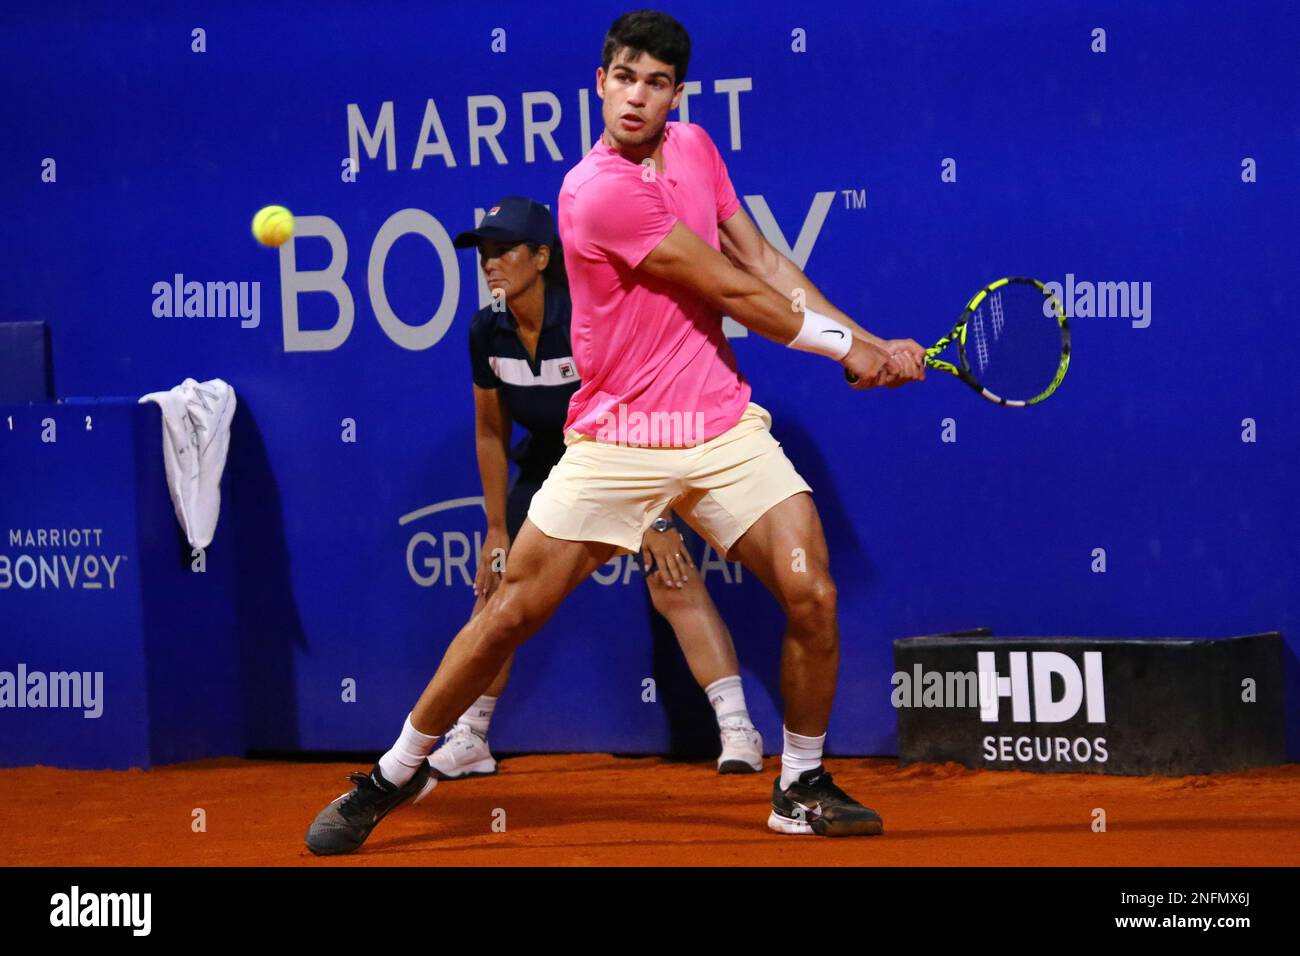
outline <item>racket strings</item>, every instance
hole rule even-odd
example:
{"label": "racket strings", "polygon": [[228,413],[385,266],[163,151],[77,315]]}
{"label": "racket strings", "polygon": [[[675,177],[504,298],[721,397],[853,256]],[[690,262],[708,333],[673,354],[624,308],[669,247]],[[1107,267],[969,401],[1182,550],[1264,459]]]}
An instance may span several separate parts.
{"label": "racket strings", "polygon": [[1052,300],[1039,286],[1029,280],[1013,280],[987,294],[968,315],[966,334],[962,342],[962,361],[969,376],[998,397],[1011,401],[1028,401],[1050,391],[1062,362],[1065,339]]}
{"label": "racket strings", "polygon": [[974,326],[974,337],[979,374],[983,374],[987,369],[989,362],[989,350],[984,331],[983,310],[982,305],[976,311],[972,319]]}

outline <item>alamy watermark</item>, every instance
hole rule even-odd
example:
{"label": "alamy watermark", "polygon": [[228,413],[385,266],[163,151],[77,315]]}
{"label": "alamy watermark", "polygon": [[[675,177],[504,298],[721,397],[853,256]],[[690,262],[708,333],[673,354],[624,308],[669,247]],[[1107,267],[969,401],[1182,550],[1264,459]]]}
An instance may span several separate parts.
{"label": "alamy watermark", "polygon": [[[1133,328],[1147,328],[1151,321],[1151,282],[1126,281],[1108,282],[1076,281],[1074,273],[1067,273],[1064,284],[1056,281],[1044,283],[1046,290],[1056,297],[1068,318],[1129,318]],[[1043,306],[1044,316],[1050,318],[1055,317],[1051,300],[1045,300]]]}
{"label": "alamy watermark", "polygon": [[134,936],[149,936],[151,928],[152,894],[148,892],[97,893],[83,892],[79,886],[73,885],[68,892],[55,893],[50,899],[51,910],[49,920],[51,926],[59,928],[94,927],[118,927],[131,929]]}
{"label": "alamy watermark", "polygon": [[668,412],[656,411],[648,413],[637,410],[629,410],[626,404],[620,403],[615,410],[605,411],[598,419],[597,441],[631,447],[693,447],[704,442],[705,416],[702,411],[683,412],[679,411]]}
{"label": "alamy watermark", "polygon": [[98,719],[103,713],[103,672],[47,672],[27,670],[26,664],[19,662],[15,672],[0,671],[0,708],[38,708],[83,709],[83,718]]}
{"label": "alamy watermark", "polygon": [[176,273],[172,282],[160,281],[153,284],[152,291],[154,298],[152,310],[154,316],[162,318],[201,317],[215,318],[238,317],[242,328],[257,328],[260,323],[260,281],[205,282],[186,281],[182,273]]}

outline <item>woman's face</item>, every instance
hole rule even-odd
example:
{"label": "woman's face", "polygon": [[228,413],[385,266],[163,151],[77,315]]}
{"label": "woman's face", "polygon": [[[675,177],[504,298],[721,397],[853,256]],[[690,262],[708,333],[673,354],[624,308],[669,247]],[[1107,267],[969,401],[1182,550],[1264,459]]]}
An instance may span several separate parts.
{"label": "woman's face", "polygon": [[541,275],[549,260],[549,248],[541,245],[534,253],[525,242],[513,244],[485,238],[479,242],[480,259],[489,291],[495,295],[499,292],[509,301],[526,292],[536,282],[541,281]]}

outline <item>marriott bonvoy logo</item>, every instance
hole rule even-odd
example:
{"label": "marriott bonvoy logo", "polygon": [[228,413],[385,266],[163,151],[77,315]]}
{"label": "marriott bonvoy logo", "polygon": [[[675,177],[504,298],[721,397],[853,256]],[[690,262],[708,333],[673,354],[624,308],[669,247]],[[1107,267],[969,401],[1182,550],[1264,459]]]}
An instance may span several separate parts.
{"label": "marriott bonvoy logo", "polygon": [[115,590],[119,584],[121,567],[128,557],[125,553],[111,552],[105,547],[101,528],[9,528],[6,537],[8,550],[0,554],[0,590],[16,589],[25,591],[55,589]]}

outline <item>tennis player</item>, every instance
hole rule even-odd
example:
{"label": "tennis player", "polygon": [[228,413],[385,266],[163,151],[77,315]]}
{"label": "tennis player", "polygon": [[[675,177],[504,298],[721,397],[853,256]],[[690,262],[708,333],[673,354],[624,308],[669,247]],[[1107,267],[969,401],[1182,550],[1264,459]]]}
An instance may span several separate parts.
{"label": "tennis player", "polygon": [[[773,594],[786,614],[781,683],[785,709],[781,775],[774,781],[768,827],[785,834],[866,835],[882,833],[881,817],[837,787],[821,763],[838,667],[837,607],[824,533],[809,489],[770,433],[770,413],[755,403],[722,330],[723,313],[779,344],[827,357],[855,376],[854,388],[894,387],[923,378],[923,350],[914,340],[880,340],[832,306],[792,262],[766,242],[739,204],[722,157],[703,128],[666,120],[683,93],[690,48],[689,35],[676,20],[660,12],[642,11],[619,16],[607,34],[595,78],[605,127],[599,142],[566,176],[559,197],[559,221],[572,298],[571,346],[583,382],[570,401],[565,428],[566,451],[531,502],[500,584],[483,609],[458,632],[395,742],[368,774],[352,774],[355,787],[322,810],[307,832],[306,845],[317,854],[351,853],[392,808],[424,798],[436,781],[426,760],[440,734],[487,689],[511,653],[547,620],[568,593],[615,553],[635,553],[645,531],[668,505],[724,554],[750,568]],[[647,447],[644,421],[681,422],[683,434],[657,434]]]}
{"label": "tennis player", "polygon": [[[471,616],[479,614],[499,582],[503,560],[525,520],[531,499],[565,451],[563,429],[569,403],[580,382],[570,345],[571,305],[553,218],[544,205],[513,195],[490,207],[478,228],[461,234],[453,242],[458,248],[477,247],[488,288],[505,308],[484,307],[472,318],[469,336],[475,411],[476,448],[488,526],[475,581],[476,602]],[[652,604],[673,628],[691,670],[715,710],[722,747],[717,763],[719,773],[746,773],[762,771],[762,738],[749,717],[732,638],[710,597],[668,510],[644,533],[641,548]],[[497,767],[487,740],[490,723],[514,661],[511,654],[485,693],[459,718],[429,759],[436,777],[445,780],[495,773]],[[512,422],[518,422],[529,434],[508,454]],[[513,481],[508,481],[509,460],[515,460],[519,470]]]}

